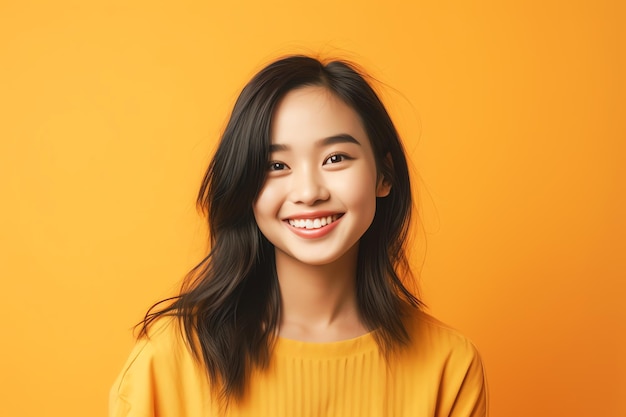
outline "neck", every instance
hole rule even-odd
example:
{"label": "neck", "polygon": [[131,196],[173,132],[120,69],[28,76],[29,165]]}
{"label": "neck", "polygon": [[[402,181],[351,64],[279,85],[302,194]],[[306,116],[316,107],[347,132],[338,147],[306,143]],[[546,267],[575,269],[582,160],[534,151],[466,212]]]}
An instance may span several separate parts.
{"label": "neck", "polygon": [[285,338],[307,341],[334,341],[356,337],[368,332],[360,321],[356,297],[356,269],[358,248],[356,244],[348,253],[332,263],[323,265],[311,265],[302,263],[280,251],[276,250],[276,266],[282,299],[280,335]]}

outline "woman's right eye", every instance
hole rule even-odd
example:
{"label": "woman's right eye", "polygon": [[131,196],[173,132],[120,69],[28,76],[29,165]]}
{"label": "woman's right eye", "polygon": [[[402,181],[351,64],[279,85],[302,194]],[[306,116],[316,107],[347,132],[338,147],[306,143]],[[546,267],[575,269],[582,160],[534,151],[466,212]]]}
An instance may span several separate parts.
{"label": "woman's right eye", "polygon": [[275,162],[270,162],[269,166],[269,170],[272,171],[279,171],[283,170],[287,168],[286,164],[280,162],[276,162],[274,161]]}

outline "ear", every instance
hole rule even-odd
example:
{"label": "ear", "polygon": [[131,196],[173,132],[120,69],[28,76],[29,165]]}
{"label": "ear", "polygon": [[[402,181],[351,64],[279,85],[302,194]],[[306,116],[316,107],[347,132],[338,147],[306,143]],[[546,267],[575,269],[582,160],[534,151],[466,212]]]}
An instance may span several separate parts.
{"label": "ear", "polygon": [[381,176],[378,181],[376,192],[376,197],[384,197],[388,196],[391,190],[391,183],[384,178],[386,177]]}
{"label": "ear", "polygon": [[377,182],[376,193],[376,197],[384,197],[388,196],[390,192],[392,187],[391,183],[385,174],[386,173],[393,172],[393,164],[391,156],[388,152],[383,161],[383,166],[382,171],[379,175]]}

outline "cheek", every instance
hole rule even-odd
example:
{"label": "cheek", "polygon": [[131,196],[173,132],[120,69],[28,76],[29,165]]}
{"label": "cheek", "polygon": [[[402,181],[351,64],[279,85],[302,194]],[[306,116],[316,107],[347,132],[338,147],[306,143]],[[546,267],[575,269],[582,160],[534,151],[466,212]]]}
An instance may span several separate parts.
{"label": "cheek", "polygon": [[360,181],[356,181],[337,182],[342,185],[337,190],[339,198],[347,205],[359,211],[365,216],[374,215],[376,203],[376,183],[369,178],[363,179]]}
{"label": "cheek", "polygon": [[253,211],[256,218],[263,216],[267,216],[271,214],[276,210],[276,205],[279,200],[278,195],[278,191],[277,187],[266,184],[261,190],[257,198],[254,203],[253,207]]}

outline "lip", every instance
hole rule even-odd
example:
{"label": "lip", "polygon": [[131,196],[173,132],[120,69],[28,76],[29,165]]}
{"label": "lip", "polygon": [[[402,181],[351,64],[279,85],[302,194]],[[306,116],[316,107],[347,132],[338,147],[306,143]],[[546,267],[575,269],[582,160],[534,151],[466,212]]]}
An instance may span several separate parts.
{"label": "lip", "polygon": [[[315,211],[317,212],[300,213],[291,215],[283,219],[283,222],[288,229],[297,236],[307,239],[315,239],[323,237],[332,231],[339,223],[343,217],[344,213],[329,211]],[[330,224],[317,229],[312,229],[298,228],[294,227],[289,224],[289,219],[313,219],[323,217],[332,216],[335,215],[339,215],[339,218]]]}

